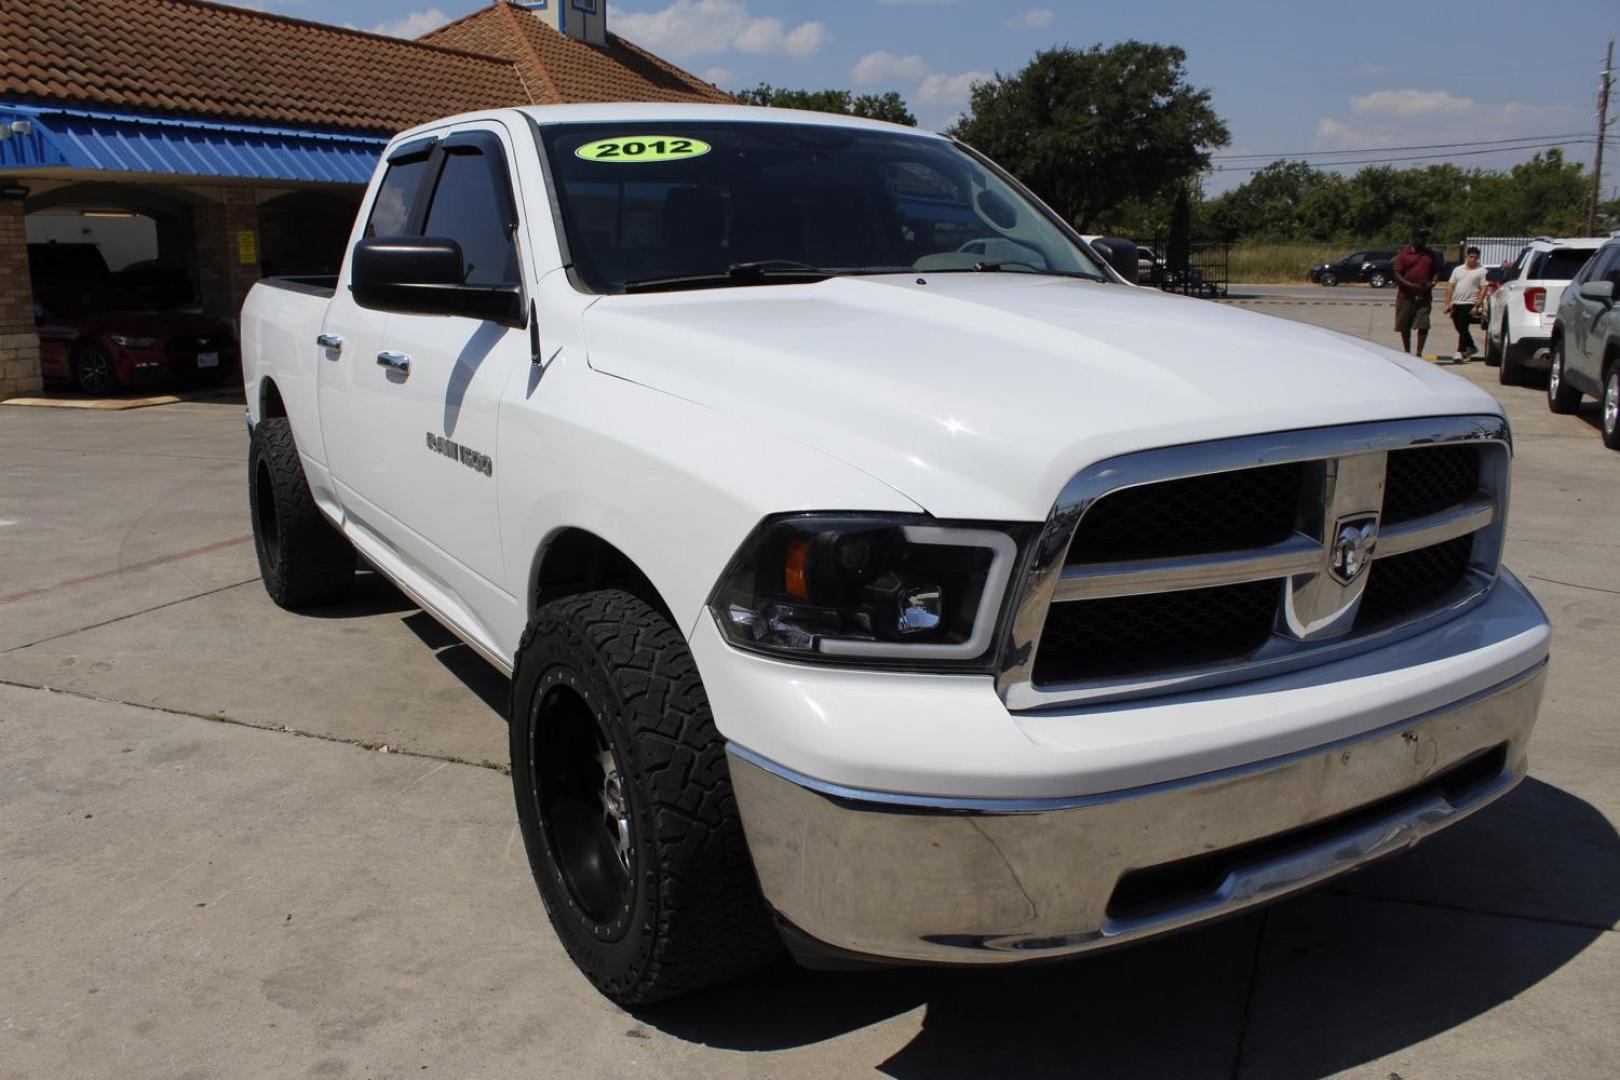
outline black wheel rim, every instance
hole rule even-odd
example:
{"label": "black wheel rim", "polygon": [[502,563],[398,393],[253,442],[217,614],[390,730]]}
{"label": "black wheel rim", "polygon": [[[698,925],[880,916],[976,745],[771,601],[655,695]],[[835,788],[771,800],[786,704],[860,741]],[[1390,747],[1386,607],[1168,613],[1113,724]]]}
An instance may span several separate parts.
{"label": "black wheel rim", "polygon": [[257,533],[260,549],[267,567],[273,571],[279,567],[279,522],[276,508],[273,482],[268,465],[261,461],[256,472],[254,487],[254,508],[258,526]]}
{"label": "black wheel rim", "polygon": [[584,697],[570,685],[557,684],[545,690],[532,718],[531,767],[538,813],[549,846],[572,902],[603,938],[624,932],[633,888],[634,829],[629,794],[608,741]]}
{"label": "black wheel rim", "polygon": [[92,394],[106,393],[112,389],[114,384],[114,376],[110,361],[100,350],[92,348],[82,351],[78,358],[78,379],[81,389]]}

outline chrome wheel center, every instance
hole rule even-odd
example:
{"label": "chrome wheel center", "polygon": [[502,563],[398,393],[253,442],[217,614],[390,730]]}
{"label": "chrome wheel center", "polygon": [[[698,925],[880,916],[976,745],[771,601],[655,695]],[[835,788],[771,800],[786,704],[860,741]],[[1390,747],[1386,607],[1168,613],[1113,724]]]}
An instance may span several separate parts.
{"label": "chrome wheel center", "polygon": [[600,798],[604,823],[621,867],[628,871],[631,843],[629,811],[622,778],[609,751],[598,756],[605,774]]}

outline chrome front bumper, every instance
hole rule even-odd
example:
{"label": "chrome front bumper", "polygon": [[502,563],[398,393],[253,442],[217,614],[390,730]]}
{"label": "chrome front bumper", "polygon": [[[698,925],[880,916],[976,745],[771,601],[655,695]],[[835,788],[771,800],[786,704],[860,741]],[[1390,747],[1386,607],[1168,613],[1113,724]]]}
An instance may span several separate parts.
{"label": "chrome front bumper", "polygon": [[1010,963],[1065,955],[1163,933],[1269,901],[1407,848],[1510,791],[1525,774],[1527,742],[1540,704],[1545,661],[1511,680],[1434,712],[1304,752],[1171,783],[1069,800],[958,800],[886,794],[838,787],[803,777],[733,744],[729,750],[732,778],[753,857],[767,901],[791,928],[833,953],[893,961],[962,964]]}

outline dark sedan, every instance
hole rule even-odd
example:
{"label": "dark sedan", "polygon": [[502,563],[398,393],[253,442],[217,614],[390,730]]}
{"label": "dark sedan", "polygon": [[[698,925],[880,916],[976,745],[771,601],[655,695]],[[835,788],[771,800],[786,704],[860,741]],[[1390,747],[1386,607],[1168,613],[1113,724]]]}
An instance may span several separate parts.
{"label": "dark sedan", "polygon": [[1393,282],[1392,264],[1395,252],[1391,250],[1362,250],[1353,252],[1334,262],[1319,264],[1309,271],[1309,280],[1328,288],[1344,282],[1366,283],[1376,288],[1385,287]]}

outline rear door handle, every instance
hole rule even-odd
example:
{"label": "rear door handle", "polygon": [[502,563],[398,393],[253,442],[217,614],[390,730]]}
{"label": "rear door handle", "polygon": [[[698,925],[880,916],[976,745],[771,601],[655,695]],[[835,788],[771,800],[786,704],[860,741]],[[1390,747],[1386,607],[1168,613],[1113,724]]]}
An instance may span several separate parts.
{"label": "rear door handle", "polygon": [[343,339],[338,335],[327,333],[323,333],[317,336],[317,343],[321,348],[335,352],[341,352],[343,345]]}
{"label": "rear door handle", "polygon": [[385,351],[378,354],[376,359],[377,365],[387,367],[404,374],[408,374],[410,363],[409,356],[397,352]]}

